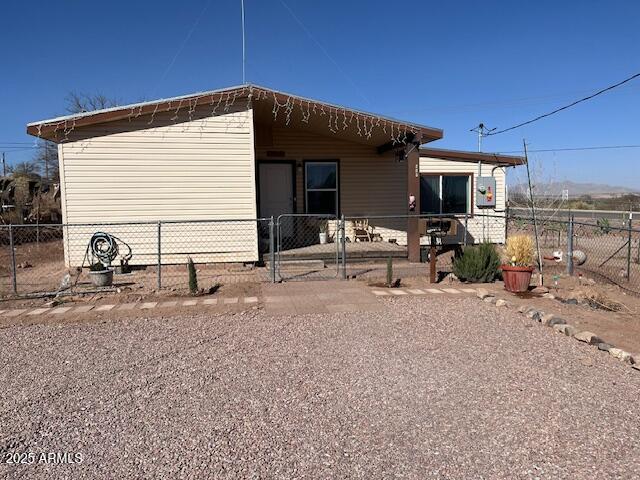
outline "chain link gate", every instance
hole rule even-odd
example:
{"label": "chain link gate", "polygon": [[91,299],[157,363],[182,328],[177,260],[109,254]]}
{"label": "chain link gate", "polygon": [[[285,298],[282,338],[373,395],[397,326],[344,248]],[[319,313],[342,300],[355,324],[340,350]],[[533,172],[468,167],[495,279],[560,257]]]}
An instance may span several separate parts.
{"label": "chain link gate", "polygon": [[341,239],[344,234],[343,221],[334,215],[284,214],[277,217],[276,224],[275,266],[276,280],[288,281],[299,280],[317,280],[338,278],[340,273]]}

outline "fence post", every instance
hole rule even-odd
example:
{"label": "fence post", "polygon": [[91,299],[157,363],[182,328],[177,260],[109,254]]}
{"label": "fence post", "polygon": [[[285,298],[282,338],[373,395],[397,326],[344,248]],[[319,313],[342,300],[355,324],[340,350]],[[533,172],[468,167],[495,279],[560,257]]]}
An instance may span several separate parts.
{"label": "fence post", "polygon": [[344,214],[341,215],[340,227],[341,235],[340,239],[342,255],[341,254],[342,270],[342,279],[345,280],[347,279],[346,260],[346,234]]}
{"label": "fence post", "polygon": [[568,237],[567,238],[567,271],[568,275],[572,276],[574,272],[573,255],[573,225],[574,219],[573,215],[570,214],[568,227],[567,232]]}
{"label": "fence post", "polygon": [[632,221],[633,215],[632,211],[629,212],[628,228],[628,232],[627,255],[627,267],[626,276],[628,283],[630,280],[631,257],[632,245]]}
{"label": "fence post", "polygon": [[15,250],[13,234],[13,227],[11,223],[9,226],[9,241],[11,253],[12,271],[12,281],[13,293],[17,295],[17,282],[16,261]]}
{"label": "fence post", "polygon": [[161,221],[158,221],[157,224],[157,288],[159,291],[162,287],[162,278],[161,255]]}
{"label": "fence post", "polygon": [[270,279],[272,283],[276,283],[276,273],[275,250],[274,245],[275,247],[274,230],[275,227],[274,222],[274,217],[271,215],[269,223],[269,241],[270,263]]}
{"label": "fence post", "polygon": [[468,228],[468,214],[469,213],[465,212],[464,223],[464,230],[463,245],[466,249],[467,244]]}

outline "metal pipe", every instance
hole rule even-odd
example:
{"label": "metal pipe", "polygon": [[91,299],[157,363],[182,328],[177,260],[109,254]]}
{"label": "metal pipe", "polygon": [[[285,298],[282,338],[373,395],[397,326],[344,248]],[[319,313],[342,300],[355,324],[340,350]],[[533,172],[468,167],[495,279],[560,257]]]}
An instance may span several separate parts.
{"label": "metal pipe", "polygon": [[270,278],[272,283],[276,283],[276,277],[275,270],[276,266],[275,259],[275,254],[274,223],[274,218],[272,215],[269,222],[269,240],[270,262]]}
{"label": "metal pipe", "polygon": [[632,223],[633,213],[629,211],[628,230],[627,255],[627,270],[626,275],[627,281],[630,281],[631,256],[632,238]]}
{"label": "metal pipe", "polygon": [[567,271],[568,275],[572,276],[574,272],[573,255],[573,215],[569,219],[568,231],[568,235],[567,239],[568,243],[567,260]]}
{"label": "metal pipe", "polygon": [[14,243],[13,232],[13,227],[11,223],[9,226],[9,240],[11,253],[12,269],[12,285],[14,294],[17,294],[17,281],[16,260]]}
{"label": "metal pipe", "polygon": [[162,287],[162,277],[161,254],[161,221],[158,221],[157,224],[157,287],[159,291]]}
{"label": "metal pipe", "polygon": [[342,259],[342,279],[345,280],[347,279],[346,260],[346,234],[344,214],[341,214],[341,223],[340,228],[342,233],[340,239],[342,254],[341,261]]}

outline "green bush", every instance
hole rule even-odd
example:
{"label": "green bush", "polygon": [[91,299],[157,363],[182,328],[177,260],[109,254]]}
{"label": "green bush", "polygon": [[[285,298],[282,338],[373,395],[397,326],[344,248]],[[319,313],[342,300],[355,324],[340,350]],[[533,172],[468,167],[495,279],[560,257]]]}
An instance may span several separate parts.
{"label": "green bush", "polygon": [[460,280],[479,283],[493,282],[499,275],[499,267],[501,263],[500,257],[493,244],[489,243],[482,243],[482,244],[465,248],[462,254],[454,259],[453,264],[453,272]]}

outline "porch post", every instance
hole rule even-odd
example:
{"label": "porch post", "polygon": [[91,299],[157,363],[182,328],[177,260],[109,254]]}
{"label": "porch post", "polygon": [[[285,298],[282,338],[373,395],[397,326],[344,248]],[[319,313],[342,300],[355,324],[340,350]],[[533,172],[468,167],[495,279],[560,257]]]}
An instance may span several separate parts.
{"label": "porch post", "polygon": [[[420,238],[418,217],[420,213],[420,183],[419,160],[419,145],[409,144],[405,149],[406,153],[407,174],[407,205],[409,217],[407,223],[407,239],[408,261],[414,263],[420,263]],[[415,208],[409,208],[409,199],[412,195],[415,199]]]}

